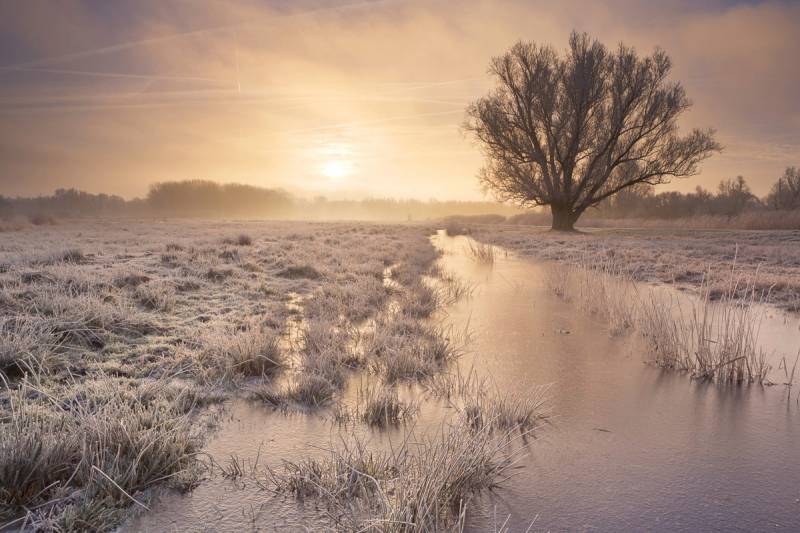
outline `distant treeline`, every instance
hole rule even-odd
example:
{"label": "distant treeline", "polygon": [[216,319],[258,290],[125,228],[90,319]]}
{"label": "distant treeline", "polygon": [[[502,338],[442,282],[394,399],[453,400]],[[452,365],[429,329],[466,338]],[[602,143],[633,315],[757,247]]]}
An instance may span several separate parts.
{"label": "distant treeline", "polygon": [[298,198],[282,190],[239,184],[224,184],[201,180],[159,182],[151,186],[145,198],[129,200],[113,195],[89,193],[73,189],[57,189],[53,195],[30,198],[12,198],[0,196],[0,220],[26,219],[35,224],[46,224],[62,218],[109,216],[134,216],[270,219],[338,219],[399,221],[436,219],[451,215],[478,215],[490,213],[509,215],[520,213],[518,209],[493,202],[396,200],[391,199],[331,200],[321,197],[311,200]]}
{"label": "distant treeline", "polygon": [[195,180],[157,183],[152,185],[144,202],[147,211],[154,214],[181,217],[206,217],[283,218],[289,215],[294,207],[294,200],[291,195],[279,189],[272,189],[240,184],[220,184],[215,182]]}
{"label": "distant treeline", "polygon": [[118,196],[103,194],[93,194],[73,189],[59,189],[51,196],[41,196],[33,198],[26,198],[22,197],[10,198],[0,195],[0,217],[7,219],[17,217],[46,217],[79,215],[92,216],[112,215],[130,209],[131,203]]}
{"label": "distant treeline", "polygon": [[[393,199],[329,200],[323,197],[310,200],[298,198],[282,190],[239,184],[224,184],[200,180],[155,183],[144,198],[129,200],[113,195],[89,193],[72,189],[57,189],[53,195],[30,198],[11,198],[0,196],[0,220],[26,220],[35,224],[46,224],[62,218],[109,216],[133,216],[270,219],[333,220],[337,219],[394,221],[471,218],[474,223],[549,224],[550,210],[526,211],[492,202],[399,200]],[[714,192],[698,187],[691,193],[668,192],[656,193],[652,186],[644,185],[627,188],[586,213],[585,219],[592,221],[632,219],[643,220],[673,220],[712,217],[719,220],[766,212],[800,212],[800,170],[790,166],[763,199],[754,195],[743,177],[722,181]]]}
{"label": "distant treeline", "polygon": [[[791,166],[773,186],[767,196],[760,198],[753,194],[743,177],[722,181],[713,193],[698,186],[693,193],[665,192],[656,194],[651,185],[635,186],[622,191],[586,213],[579,225],[586,227],[659,227],[725,229],[800,229],[800,170]],[[546,208],[509,216],[491,215],[445,217],[444,221],[450,231],[465,232],[469,224],[502,224],[546,226],[550,224],[550,214]]]}
{"label": "distant treeline", "polygon": [[721,216],[734,217],[748,212],[762,210],[791,211],[800,209],[800,170],[794,167],[786,168],[784,175],[775,183],[766,197],[760,199],[752,193],[745,179],[741,175],[735,179],[723,180],[714,193],[698,186],[693,193],[664,192],[655,194],[652,186],[646,185],[631,187],[622,191],[599,205],[595,212],[586,212],[590,217],[618,219],[627,218],[656,219],[673,219],[703,216]]}

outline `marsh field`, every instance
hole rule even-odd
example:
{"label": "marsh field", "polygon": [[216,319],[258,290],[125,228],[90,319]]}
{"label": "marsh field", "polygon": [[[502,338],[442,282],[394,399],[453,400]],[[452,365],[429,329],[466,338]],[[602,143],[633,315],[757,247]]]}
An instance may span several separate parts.
{"label": "marsh field", "polygon": [[425,0],[144,0],[129,2],[35,0],[0,4],[0,532],[343,532],[360,533],[614,531],[800,531],[800,98],[800,2],[758,0],[545,2],[540,0],[433,2]]}
{"label": "marsh field", "polygon": [[795,374],[800,347],[800,240],[798,232],[600,230],[568,236],[522,227],[479,225],[443,228],[442,224],[171,221],[102,219],[33,226],[0,234],[0,522],[5,530],[240,531],[488,531],[798,529],[800,409]]}

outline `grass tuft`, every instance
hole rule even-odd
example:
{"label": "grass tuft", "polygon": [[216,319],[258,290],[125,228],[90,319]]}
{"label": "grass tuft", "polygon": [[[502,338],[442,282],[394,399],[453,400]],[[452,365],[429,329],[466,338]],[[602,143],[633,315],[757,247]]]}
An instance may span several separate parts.
{"label": "grass tuft", "polygon": [[230,277],[234,274],[233,270],[228,268],[226,269],[219,269],[211,267],[204,274],[205,278],[213,282],[221,282]]}
{"label": "grass tuft", "polygon": [[464,512],[471,498],[482,491],[499,486],[508,476],[520,452],[515,446],[516,438],[509,434],[495,435],[487,429],[472,432],[463,428],[444,427],[433,437],[419,439],[411,434],[405,438],[401,447],[390,451],[373,451],[357,438],[346,440],[322,458],[310,458],[297,462],[286,461],[278,470],[266,469],[267,482],[279,493],[289,494],[299,499],[315,498],[325,500],[339,520],[337,527],[344,530],[363,531],[393,531],[418,532],[440,530],[462,530]]}
{"label": "grass tuft", "polygon": [[493,245],[474,240],[470,238],[467,242],[467,252],[470,257],[477,262],[483,264],[490,265],[495,262],[495,249]]}
{"label": "grass tuft", "polygon": [[251,246],[253,243],[253,239],[249,235],[242,233],[233,238],[226,238],[222,240],[223,244],[233,245],[240,246]]}
{"label": "grass tuft", "polygon": [[317,269],[310,265],[292,265],[283,269],[277,273],[278,276],[289,279],[309,279],[314,280],[319,279],[323,276]]}
{"label": "grass tuft", "polygon": [[28,220],[31,224],[35,226],[52,225],[56,225],[56,221],[54,217],[44,214],[40,213],[36,213],[28,216]]}
{"label": "grass tuft", "polygon": [[368,425],[376,427],[396,426],[414,416],[416,410],[415,406],[400,400],[396,390],[388,387],[372,387],[359,392],[359,418]]}
{"label": "grass tuft", "polygon": [[229,379],[237,376],[260,377],[271,375],[284,365],[284,359],[279,344],[279,338],[271,329],[253,324],[247,324],[240,329],[228,328],[212,328],[200,338],[204,348],[195,357],[206,379]]}
{"label": "grass tuft", "polygon": [[49,357],[55,348],[54,332],[52,326],[45,321],[38,319],[23,317],[9,317],[0,319],[0,375],[5,374],[9,376],[20,375],[27,372],[40,373],[46,369]]}
{"label": "grass tuft", "polygon": [[276,389],[269,385],[262,385],[253,392],[252,398],[274,408],[287,409],[293,405],[298,406],[312,408],[324,407],[330,404],[334,399],[337,389],[325,376],[313,373],[295,375],[289,383],[282,389]]}
{"label": "grass tuft", "polygon": [[173,308],[175,301],[175,288],[171,283],[163,282],[152,282],[139,285],[135,288],[134,296],[138,303],[147,309],[153,311],[167,312]]}
{"label": "grass tuft", "polygon": [[87,259],[83,252],[79,249],[75,248],[71,248],[55,254],[51,256],[51,262],[71,263],[75,264],[84,262]]}
{"label": "grass tuft", "polygon": [[336,390],[333,384],[324,376],[317,374],[304,374],[297,377],[288,388],[286,392],[286,397],[293,402],[303,405],[313,407],[320,407],[329,404],[333,399]]}

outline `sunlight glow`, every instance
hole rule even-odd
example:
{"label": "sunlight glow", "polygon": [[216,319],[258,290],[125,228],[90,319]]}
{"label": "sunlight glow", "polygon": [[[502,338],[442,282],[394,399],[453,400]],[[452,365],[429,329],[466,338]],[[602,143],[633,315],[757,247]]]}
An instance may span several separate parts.
{"label": "sunlight glow", "polygon": [[337,183],[341,182],[349,175],[353,172],[353,165],[350,161],[342,159],[332,159],[323,163],[321,167],[321,174],[328,178],[330,182]]}
{"label": "sunlight glow", "polygon": [[340,181],[350,174],[353,166],[347,161],[341,160],[332,160],[324,163],[322,167],[322,174],[329,178],[332,181]]}

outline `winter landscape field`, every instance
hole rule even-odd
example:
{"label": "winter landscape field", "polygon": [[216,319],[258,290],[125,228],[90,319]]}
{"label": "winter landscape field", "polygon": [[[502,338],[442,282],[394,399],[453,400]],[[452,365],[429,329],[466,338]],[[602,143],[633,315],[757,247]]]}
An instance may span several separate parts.
{"label": "winter landscape field", "polygon": [[8,0],[0,3],[0,532],[196,532],[499,533],[569,531],[800,531],[800,72],[800,5],[787,0],[599,1],[484,0]]}

